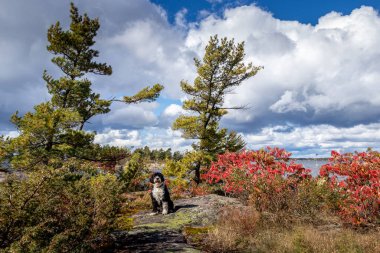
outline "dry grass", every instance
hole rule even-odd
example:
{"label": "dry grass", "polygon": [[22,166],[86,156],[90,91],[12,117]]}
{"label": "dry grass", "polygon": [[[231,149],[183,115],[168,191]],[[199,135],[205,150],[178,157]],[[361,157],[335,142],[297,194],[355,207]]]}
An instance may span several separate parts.
{"label": "dry grass", "polygon": [[253,234],[257,233],[259,227],[260,219],[260,215],[257,211],[250,207],[246,207],[232,208],[231,207],[223,210],[219,217],[218,223],[216,225],[214,229],[210,230],[206,243],[208,250],[216,252],[232,252],[241,250],[246,248],[247,239]]}
{"label": "dry grass", "polygon": [[285,233],[281,234],[280,242],[287,242],[285,243],[279,243],[279,248],[275,252],[330,252],[340,252],[344,253],[357,252],[367,252],[380,253],[380,231],[373,231],[362,233],[348,228],[342,229],[332,229],[325,232],[311,226],[301,226],[295,228],[291,231],[285,231]]}
{"label": "dry grass", "polygon": [[297,185],[297,187],[287,187],[279,191],[272,189],[265,191],[254,191],[250,194],[248,202],[251,205],[261,212],[275,213],[277,218],[279,216],[279,221],[287,219],[294,219],[298,220],[302,219],[309,222],[320,222],[316,219],[320,214],[322,212],[335,212],[335,211],[340,200],[338,195],[328,187],[325,181],[319,180],[305,180]]}
{"label": "dry grass", "polygon": [[330,225],[318,226],[308,223],[301,222],[286,226],[280,223],[274,223],[270,215],[263,215],[249,207],[242,208],[228,208],[222,213],[218,222],[214,228],[209,231],[208,237],[205,241],[205,250],[211,252],[269,252],[280,253],[303,252],[326,252],[349,253],[358,252],[380,253],[380,229],[374,229],[365,232],[343,227],[333,223]]}
{"label": "dry grass", "polygon": [[123,195],[124,203],[124,207],[128,209],[141,210],[143,210],[147,209],[151,207],[151,202],[150,193],[147,191],[140,191],[138,192],[124,193]]}

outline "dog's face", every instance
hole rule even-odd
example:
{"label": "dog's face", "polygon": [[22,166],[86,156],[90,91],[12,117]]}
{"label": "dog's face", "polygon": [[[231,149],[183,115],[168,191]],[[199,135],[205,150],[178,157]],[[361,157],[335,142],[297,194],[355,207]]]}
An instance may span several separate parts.
{"label": "dog's face", "polygon": [[163,183],[165,179],[164,178],[163,174],[158,172],[155,173],[151,176],[150,181],[153,184],[159,184]]}

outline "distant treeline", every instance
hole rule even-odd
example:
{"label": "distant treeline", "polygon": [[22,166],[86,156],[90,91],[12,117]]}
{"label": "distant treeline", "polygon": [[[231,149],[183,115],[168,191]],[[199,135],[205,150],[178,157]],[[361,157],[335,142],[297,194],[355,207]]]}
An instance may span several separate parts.
{"label": "distant treeline", "polygon": [[168,159],[171,159],[177,161],[181,160],[183,158],[183,154],[182,153],[178,151],[172,152],[171,148],[166,149],[166,150],[162,148],[158,149],[151,149],[147,146],[143,147],[145,148],[138,148],[133,151],[133,153],[140,153],[143,159],[152,162],[163,162]]}

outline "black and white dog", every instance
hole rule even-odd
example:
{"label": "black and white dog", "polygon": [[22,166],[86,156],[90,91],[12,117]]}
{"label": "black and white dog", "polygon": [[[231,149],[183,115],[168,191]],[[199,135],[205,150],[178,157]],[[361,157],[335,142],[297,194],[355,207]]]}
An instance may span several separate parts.
{"label": "black and white dog", "polygon": [[171,199],[170,200],[170,195],[167,186],[165,185],[165,181],[164,177],[162,173],[156,172],[151,176],[150,181],[153,185],[153,188],[151,193],[151,197],[153,209],[152,215],[158,214],[161,210],[164,215],[174,211],[174,205]]}

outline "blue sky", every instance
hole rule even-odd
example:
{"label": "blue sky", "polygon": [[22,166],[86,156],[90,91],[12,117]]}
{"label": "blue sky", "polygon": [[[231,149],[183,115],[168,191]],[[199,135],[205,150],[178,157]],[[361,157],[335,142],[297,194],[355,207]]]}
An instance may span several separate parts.
{"label": "blue sky", "polygon": [[[96,138],[97,143],[133,147],[148,145],[155,148],[189,149],[192,141],[181,138],[181,132],[171,130],[172,121],[182,113],[181,102],[186,98],[179,85],[181,80],[193,81],[196,76],[193,57],[201,58],[210,36],[217,34],[240,41],[245,41],[246,61],[265,67],[257,75],[243,83],[230,95],[226,97],[226,106],[246,104],[251,106],[245,111],[232,111],[223,118],[221,125],[239,132],[247,142],[247,147],[255,149],[267,146],[279,146],[293,152],[294,156],[328,156],[332,149],[344,152],[356,150],[364,150],[368,147],[380,149],[380,19],[379,15],[380,1],[370,0],[309,1],[283,0],[252,1],[246,0],[127,0],[75,0],[80,12],[87,12],[90,17],[99,17],[101,25],[96,41],[96,47],[100,52],[99,61],[113,65],[113,75],[109,77],[90,76],[94,90],[106,98],[119,97],[133,94],[144,86],[162,83],[166,87],[161,96],[156,102],[133,105],[114,104],[110,113],[93,118],[85,129],[98,132]],[[41,76],[44,69],[58,78],[62,74],[49,60],[53,57],[46,50],[46,32],[49,26],[59,20],[65,26],[69,21],[69,0],[56,1],[40,0],[31,1],[15,0],[1,0],[0,8],[0,134],[16,137],[17,133],[8,119],[17,109],[21,114],[33,110],[32,106],[50,99]]]}
{"label": "blue sky", "polygon": [[220,13],[225,8],[244,5],[255,4],[261,8],[270,12],[273,13],[274,17],[284,20],[295,20],[305,23],[317,24],[318,18],[332,11],[339,12],[345,14],[349,14],[353,9],[358,8],[364,5],[372,6],[379,10],[380,6],[380,1],[376,0],[321,0],[317,1],[303,0],[258,0],[254,1],[250,0],[242,0],[238,1],[234,0],[197,0],[193,1],[189,0],[153,0],[153,2],[161,6],[168,11],[170,21],[173,22],[175,14],[179,11],[184,8],[188,10],[188,14],[187,16],[190,21],[197,21],[200,16],[199,12],[205,10],[216,13]]}

